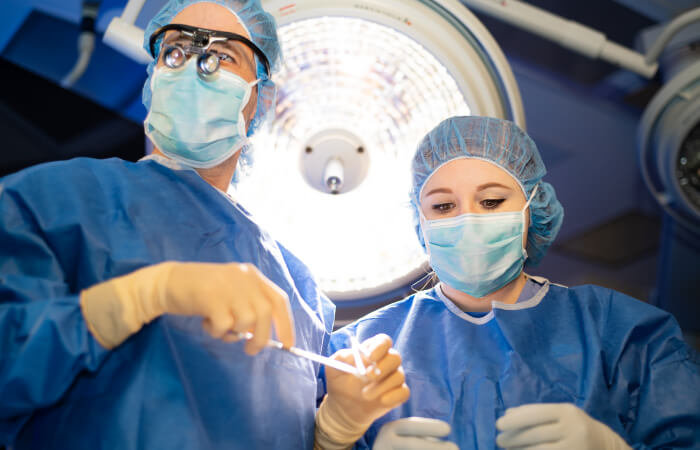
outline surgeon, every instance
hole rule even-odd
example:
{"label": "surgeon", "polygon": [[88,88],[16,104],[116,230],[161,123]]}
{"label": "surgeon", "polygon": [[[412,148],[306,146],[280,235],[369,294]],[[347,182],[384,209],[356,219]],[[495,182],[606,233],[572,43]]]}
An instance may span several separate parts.
{"label": "surgeon", "polygon": [[546,169],[534,142],[512,122],[486,117],[453,117],[442,122],[422,139],[412,161],[412,203],[416,218],[416,232],[439,282],[436,286],[369,314],[332,335],[331,348],[345,348],[351,334],[361,339],[381,332],[390,335],[403,359],[406,381],[411,390],[411,400],[374,423],[356,447],[382,450],[403,448],[444,449],[463,448],[556,449],[700,448],[700,371],[698,355],[684,343],[677,323],[669,313],[609,289],[589,285],[569,288],[524,272],[524,266],[538,264],[555,238],[562,224],[563,210],[551,185],[543,181]]}
{"label": "surgeon", "polygon": [[[324,382],[320,365],[278,349],[264,348],[271,337],[314,353],[327,354],[335,308],[317,287],[305,266],[257,225],[243,207],[225,193],[238,167],[250,164],[248,139],[274,108],[275,88],[269,76],[279,64],[280,49],[273,18],[261,9],[259,1],[211,0],[206,2],[170,0],[147,26],[145,47],[155,56],[144,88],[145,130],[155,147],[154,154],[138,162],[82,158],[32,167],[0,180],[0,447],[19,449],[299,449],[328,446],[348,438],[335,432],[334,425],[348,426],[355,440],[375,419],[408,397],[398,357],[387,336],[377,336],[362,343],[363,363],[374,369],[367,379],[331,370]],[[319,421],[315,427],[317,406],[325,390]],[[250,331],[253,338],[240,341]]]}

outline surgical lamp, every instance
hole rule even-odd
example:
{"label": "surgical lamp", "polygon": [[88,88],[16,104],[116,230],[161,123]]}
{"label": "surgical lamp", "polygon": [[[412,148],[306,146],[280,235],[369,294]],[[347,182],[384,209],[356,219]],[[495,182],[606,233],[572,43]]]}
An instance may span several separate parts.
{"label": "surgical lamp", "polygon": [[[279,87],[276,119],[253,138],[257,147],[255,167],[231,192],[247,207],[261,224],[305,261],[331,299],[352,304],[403,295],[410,284],[427,272],[427,261],[415,238],[407,202],[409,162],[419,138],[442,119],[457,114],[479,114],[509,119],[526,128],[519,91],[508,62],[487,29],[465,6],[549,39],[592,58],[602,58],[650,79],[657,71],[659,54],[673,31],[671,24],[645,55],[610,42],[602,33],[519,1],[465,0],[306,0],[291,3],[285,0],[263,0],[264,8],[275,15],[285,57],[281,71],[273,77]],[[125,36],[114,37],[108,28],[104,41],[121,48],[130,40],[134,45],[126,53],[141,59],[141,39],[132,23],[144,0],[131,0],[121,18],[114,19],[111,29]],[[695,179],[688,175],[687,184],[679,177],[677,190],[690,200]],[[676,161],[685,168],[695,164],[692,156],[678,153]],[[691,148],[697,135],[686,130],[681,148]],[[694,19],[686,14],[675,27]],[[694,86],[689,80],[682,83],[684,87]]]}
{"label": "surgical lamp", "polygon": [[452,115],[481,114],[511,119],[524,126],[520,95],[507,62],[490,34],[467,9],[456,1],[424,2],[399,0],[362,4],[350,1],[288,3],[264,0],[263,7],[275,15],[285,58],[280,72],[273,77],[278,87],[276,119],[253,138],[257,148],[266,150],[255,153],[255,169],[237,185],[233,193],[268,231],[307,263],[326,293],[334,300],[349,302],[386,295],[406,287],[428,272],[427,259],[412,230],[412,214],[408,204],[410,158],[420,138],[440,121]]}
{"label": "surgical lamp", "polygon": [[[650,30],[643,38],[650,42],[648,54],[650,58],[658,59],[666,47],[667,56],[664,60],[662,74],[665,84],[648,105],[640,122],[638,136],[639,159],[643,177],[649,189],[666,213],[684,227],[700,235],[700,51],[688,50],[690,46],[700,41],[700,27],[687,28],[688,24],[700,24],[700,7],[678,17],[662,30]],[[677,34],[677,40],[672,41]]]}
{"label": "surgical lamp", "polygon": [[79,56],[72,69],[61,81],[61,85],[65,88],[71,87],[83,74],[86,70],[94,50],[95,40],[95,21],[98,15],[99,2],[92,0],[90,1],[84,1],[82,5],[81,18],[81,32],[78,39],[78,48]]}
{"label": "surgical lamp", "polygon": [[104,43],[134,60],[147,65],[153,58],[143,47],[144,31],[134,24],[135,23],[141,11],[146,0],[129,0],[124,9],[121,16],[113,18],[105,31],[103,39]]}
{"label": "surgical lamp", "polygon": [[[663,85],[646,108],[638,129],[639,162],[646,185],[664,211],[664,217],[658,261],[658,274],[655,289],[651,296],[652,302],[674,314],[685,332],[700,332],[700,250],[700,51],[696,48],[700,38],[700,7],[678,17],[662,30],[652,29],[642,35],[642,40],[649,48],[647,54],[660,59]],[[692,23],[696,24],[695,28],[686,27]]]}

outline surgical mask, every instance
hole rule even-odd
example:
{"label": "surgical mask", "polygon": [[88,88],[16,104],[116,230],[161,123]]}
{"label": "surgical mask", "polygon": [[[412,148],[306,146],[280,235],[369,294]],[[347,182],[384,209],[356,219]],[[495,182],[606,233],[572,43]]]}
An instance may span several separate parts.
{"label": "surgical mask", "polygon": [[447,219],[425,220],[421,211],[423,234],[431,265],[440,280],[449,286],[475,297],[480,298],[501,288],[511,282],[521,273],[527,254],[523,244],[526,220],[526,211],[537,190],[536,186],[522,211],[487,214],[465,214]]}
{"label": "surgical mask", "polygon": [[239,76],[225,70],[219,70],[213,75],[205,77],[198,74],[195,58],[190,58],[183,68],[175,69],[161,66],[156,68],[151,81],[152,98],[150,110],[144,123],[146,134],[165,155],[192,167],[209,168],[219,164],[227,159],[247,143],[245,122],[243,111],[251,96],[252,88],[259,80],[249,83]]}

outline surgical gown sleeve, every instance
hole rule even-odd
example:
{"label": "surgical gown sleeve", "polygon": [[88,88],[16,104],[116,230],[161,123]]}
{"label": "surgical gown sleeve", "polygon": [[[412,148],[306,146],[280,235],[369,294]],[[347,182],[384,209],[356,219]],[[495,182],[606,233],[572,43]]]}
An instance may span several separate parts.
{"label": "surgical gown sleeve", "polygon": [[[53,198],[25,197],[20,192],[33,182],[30,170],[0,180],[0,445],[10,443],[35,409],[56,402],[69,387],[79,372],[96,369],[107,353],[88,332],[80,310],[78,293],[71,289],[71,283],[79,274],[81,260],[70,258],[80,252],[62,251],[75,248],[73,238],[79,230],[63,229],[59,240],[52,241],[52,233],[46,232],[44,228],[61,229],[60,216],[52,214],[65,205]],[[62,261],[57,256],[57,248],[67,256]],[[45,216],[38,211],[47,211]]]}
{"label": "surgical gown sleeve", "polygon": [[[628,404],[627,414],[620,414],[619,418],[628,434],[628,441],[636,448],[700,448],[700,359],[697,352],[685,343],[676,320],[670,314],[610,290],[611,295],[607,317],[603,332],[603,343],[608,346],[604,353],[611,355],[609,380],[612,404]],[[633,306],[628,308],[615,307],[621,303]]]}
{"label": "surgical gown sleeve", "polygon": [[[335,306],[321,291],[317,286],[315,279],[306,266],[287,249],[283,245],[278,243],[280,249],[296,288],[304,299],[306,305],[314,311],[312,317],[316,318],[322,323],[325,330],[323,340],[321,353],[325,356],[330,356],[332,352],[330,344],[335,314]],[[320,404],[326,392],[325,377],[325,373],[322,366],[315,363],[317,378],[317,404]]]}

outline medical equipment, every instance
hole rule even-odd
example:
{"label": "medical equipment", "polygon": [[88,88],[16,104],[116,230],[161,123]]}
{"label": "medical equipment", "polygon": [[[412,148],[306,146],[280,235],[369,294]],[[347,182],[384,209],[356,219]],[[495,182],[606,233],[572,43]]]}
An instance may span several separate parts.
{"label": "medical equipment", "polygon": [[351,348],[359,376],[366,377],[366,369],[363,363],[360,348],[360,344],[355,335],[350,335]]}
{"label": "medical equipment", "polygon": [[[310,360],[359,377],[368,382],[367,373],[372,370],[377,370],[374,363],[367,368],[362,361],[360,345],[355,336],[350,337],[352,351],[356,366],[354,367],[346,363],[326,357],[295,347],[285,347],[281,342],[272,339],[268,340],[267,347],[274,348],[280,350],[286,351],[296,356]],[[253,335],[251,332],[241,332],[235,333],[231,333],[237,340],[245,340],[252,339]]]}
{"label": "medical equipment", "polygon": [[[358,368],[342,362],[295,347],[285,347],[281,342],[271,339],[267,342],[267,347],[269,347],[288,352],[296,356],[310,360],[356,376],[362,376]],[[252,339],[253,334],[249,332],[232,333],[231,334],[237,339],[245,340]]]}
{"label": "medical equipment", "polygon": [[92,0],[83,2],[82,9],[81,32],[78,39],[78,48],[79,54],[78,59],[72,69],[61,81],[61,85],[65,88],[70,88],[83,74],[87,68],[93,53],[95,45],[95,21],[98,15],[99,2]]}
{"label": "medical equipment", "polygon": [[[680,33],[683,28],[700,20],[700,7],[678,17],[662,30],[653,42],[645,43],[650,47],[648,54],[650,59],[657,59],[666,45],[668,52],[672,51],[676,53],[665,60],[663,76],[665,83],[646,108],[638,129],[638,146],[640,167],[646,185],[666,214],[695,234],[700,234],[700,63],[697,58],[697,53],[685,49],[700,40],[700,28],[687,28],[684,33]],[[656,36],[651,31],[643,36],[645,41],[650,41]],[[673,42],[668,43],[677,34]]]}
{"label": "medical equipment", "polygon": [[163,51],[163,61],[169,68],[180,68],[187,59],[188,55],[197,55],[197,66],[201,74],[211,75],[219,69],[221,60],[236,58],[236,60],[246,54],[239,46],[244,45],[251,49],[263,64],[267,76],[270,77],[270,64],[266,56],[260,48],[247,38],[238,34],[222,31],[205,29],[181,24],[169,24],[158,29],[149,37],[149,51],[155,59],[157,55],[157,44],[159,40],[164,38],[165,32],[174,31],[177,35],[167,40],[166,47]]}
{"label": "medical equipment", "polygon": [[648,58],[661,60],[660,76],[664,83],[647,106],[638,126],[637,135],[638,161],[645,184],[663,211],[664,216],[659,254],[656,286],[651,295],[650,302],[670,312],[676,317],[685,332],[700,333],[700,305],[698,301],[700,256],[700,65],[698,45],[700,38],[700,8],[694,8],[677,17],[667,25],[649,30],[641,35],[640,41],[647,50]]}
{"label": "medical equipment", "polygon": [[[236,189],[236,195],[272,233],[295,250],[310,267],[327,295],[336,302],[349,302],[405,288],[427,271],[427,259],[410,228],[411,212],[405,198],[410,185],[406,170],[413,150],[421,136],[449,115],[484,114],[508,118],[524,124],[519,94],[511,73],[482,25],[472,29],[470,12],[456,2],[383,1],[379,2],[317,1],[299,2],[265,1],[264,5],[277,19],[285,57],[276,81],[279,88],[277,118],[255,138],[255,147],[268,150],[256,153],[256,169]],[[269,179],[286,179],[285,190],[275,189]],[[381,217],[382,224],[373,224],[367,217]],[[330,263],[327,255],[341,255]],[[302,176],[289,170],[297,166]]]}

